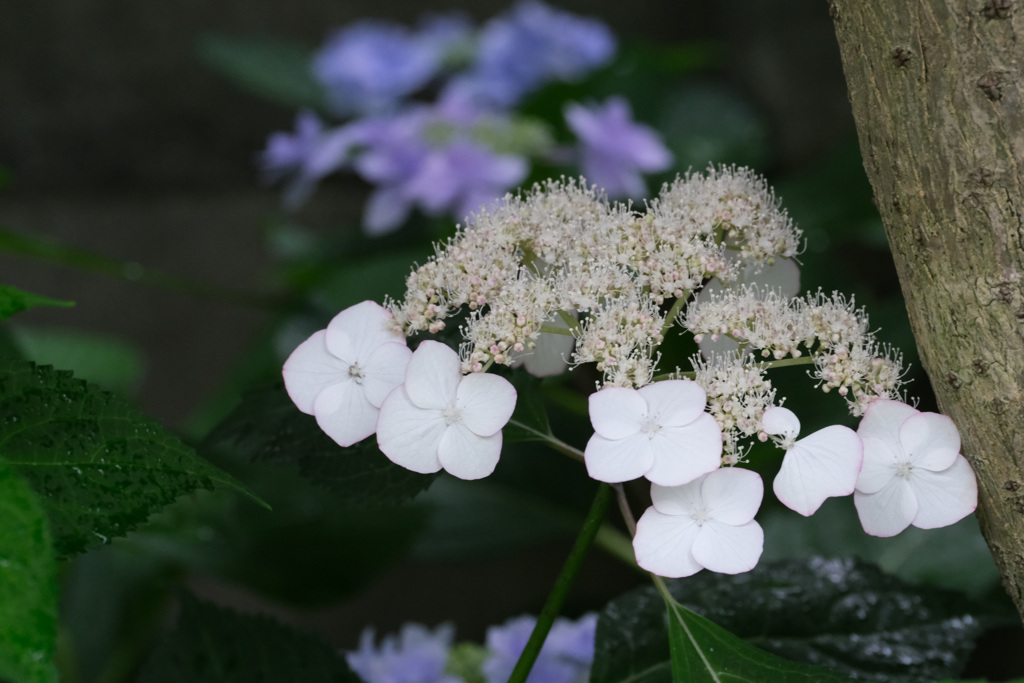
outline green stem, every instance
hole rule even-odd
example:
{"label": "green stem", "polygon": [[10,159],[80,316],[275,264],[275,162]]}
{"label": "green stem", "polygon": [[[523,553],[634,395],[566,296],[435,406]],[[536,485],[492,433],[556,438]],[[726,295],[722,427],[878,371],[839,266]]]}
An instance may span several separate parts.
{"label": "green stem", "polygon": [[540,328],[540,332],[545,333],[558,334],[566,336],[575,336],[572,330],[565,328],[547,324],[542,324]]}
{"label": "green stem", "polygon": [[676,317],[685,303],[689,298],[691,292],[688,291],[683,293],[683,296],[677,298],[673,304],[666,317],[661,333],[663,338],[674,323]]}
{"label": "green stem", "polygon": [[628,536],[612,526],[606,524],[601,526],[594,541],[595,545],[632,568],[643,574],[648,573],[636,564],[635,555],[632,542]]}
{"label": "green stem", "polygon": [[815,361],[813,355],[807,355],[797,358],[786,358],[779,360],[759,362],[761,366],[766,369],[771,369],[791,366],[808,365],[814,364]]}
{"label": "green stem", "polygon": [[285,301],[279,297],[252,293],[195,281],[142,266],[138,262],[120,260],[85,250],[31,238],[8,230],[0,229],[0,251],[112,277],[131,282],[136,282],[174,293],[221,301],[228,304],[267,309],[279,309]]}
{"label": "green stem", "polygon": [[584,556],[597,535],[612,496],[612,488],[606,484],[600,484],[598,490],[582,528],[568,557],[537,620],[536,625],[509,679],[509,683],[524,683],[538,656],[557,615],[559,614],[567,594],[582,564]]}

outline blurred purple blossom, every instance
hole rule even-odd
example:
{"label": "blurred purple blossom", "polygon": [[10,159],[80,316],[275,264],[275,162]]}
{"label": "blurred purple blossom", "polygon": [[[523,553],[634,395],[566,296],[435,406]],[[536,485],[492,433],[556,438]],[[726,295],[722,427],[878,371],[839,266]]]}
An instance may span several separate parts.
{"label": "blurred purple blossom", "polygon": [[[527,679],[527,683],[583,683],[588,680],[590,667],[593,661],[597,614],[587,614],[576,621],[560,618],[556,620]],[[486,644],[492,655],[483,665],[483,672],[487,683],[503,683],[507,681],[525,647],[537,619],[531,616],[523,616],[508,621],[503,626],[489,627],[486,637]]]}
{"label": "blurred purple blossom", "polygon": [[377,20],[366,20],[349,25],[334,33],[313,59],[312,69],[315,77],[325,89],[331,106],[338,115],[376,114],[393,109],[402,98],[426,86],[441,70],[446,52],[454,44],[467,41],[470,28],[466,22],[453,15],[429,18],[416,33],[403,25]]}
{"label": "blurred purple blossom", "polygon": [[579,79],[589,71],[602,65],[611,59],[616,49],[615,37],[604,24],[594,19],[578,16],[555,9],[536,0],[524,0],[506,14],[494,18],[485,25],[479,35],[475,62],[469,73],[452,80],[448,87],[449,94],[484,105],[506,108],[513,106],[525,95],[554,80],[569,81]]}
{"label": "blurred purple blossom", "polygon": [[288,178],[283,200],[286,209],[295,210],[309,197],[319,180],[343,166],[354,141],[352,135],[345,128],[327,129],[316,115],[307,111],[302,111],[296,117],[295,132],[274,132],[268,139],[266,148],[260,153],[258,162],[264,181],[268,183],[275,183]]}
{"label": "blurred purple blossom", "polygon": [[640,197],[646,195],[646,187],[640,172],[650,173],[667,169],[672,164],[672,155],[652,128],[634,121],[629,103],[621,97],[611,97],[602,105],[587,107],[574,103],[568,105],[564,111],[568,126],[581,142],[581,165],[583,174],[592,185],[602,188],[609,197]]}
{"label": "blurred purple blossom", "polygon": [[361,636],[359,649],[347,653],[346,658],[349,665],[366,683],[462,683],[461,679],[445,674],[445,668],[455,629],[449,624],[442,624],[433,631],[419,624],[404,624],[398,637],[393,635],[383,638],[379,648],[374,647],[374,633],[372,629],[365,630]]}

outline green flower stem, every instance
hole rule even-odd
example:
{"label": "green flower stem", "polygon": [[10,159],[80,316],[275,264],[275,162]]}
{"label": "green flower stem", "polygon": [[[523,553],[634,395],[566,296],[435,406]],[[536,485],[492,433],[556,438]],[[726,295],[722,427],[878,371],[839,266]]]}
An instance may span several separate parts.
{"label": "green flower stem", "polygon": [[565,336],[575,336],[572,330],[548,324],[542,324],[540,328],[540,332],[545,333],[557,334]]}
{"label": "green flower stem", "polygon": [[630,538],[625,534],[612,526],[605,524],[599,530],[595,539],[594,544],[612,556],[622,561],[627,565],[641,573],[646,574],[636,563],[634,550]]}
{"label": "green flower stem", "polygon": [[537,620],[536,625],[509,679],[509,683],[525,683],[556,617],[560,612],[566,596],[582,564],[584,556],[600,530],[604,517],[612,497],[612,488],[606,484],[600,484],[598,490],[582,528],[568,557]]}
{"label": "green flower stem", "polygon": [[200,282],[145,267],[136,262],[120,260],[85,250],[40,240],[0,228],[0,251],[116,278],[127,281],[136,282],[166,291],[206,299],[218,300],[229,304],[270,310],[281,308],[285,303],[284,298],[247,292]]}
{"label": "green flower stem", "polygon": [[760,362],[761,366],[766,369],[771,369],[791,366],[808,365],[814,364],[815,360],[812,355],[807,355],[797,358],[786,358],[779,360]]}
{"label": "green flower stem", "polygon": [[690,296],[691,292],[689,291],[685,291],[682,296],[677,298],[666,316],[665,322],[661,332],[663,338],[674,323],[676,317]]}

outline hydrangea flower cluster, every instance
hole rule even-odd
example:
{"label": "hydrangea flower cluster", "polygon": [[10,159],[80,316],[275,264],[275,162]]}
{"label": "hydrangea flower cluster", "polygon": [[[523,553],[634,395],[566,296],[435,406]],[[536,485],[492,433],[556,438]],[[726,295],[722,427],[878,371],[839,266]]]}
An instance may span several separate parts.
{"label": "hydrangea flower cluster", "polygon": [[286,181],[285,207],[298,209],[322,178],[337,171],[353,171],[375,187],[364,211],[363,228],[371,236],[396,230],[416,208],[430,215],[450,213],[460,220],[497,200],[527,177],[531,158],[553,163],[574,163],[613,197],[641,197],[646,190],[641,174],[666,170],[673,159],[653,129],[634,121],[628,101],[616,96],[603,103],[567,103],[564,112],[567,125],[578,141],[574,149],[556,143],[547,124],[514,111],[525,97],[552,82],[577,80],[612,60],[617,43],[609,28],[595,20],[576,16],[533,0],[523,0],[506,13],[495,17],[477,30],[462,16],[431,16],[414,28],[377,20],[358,21],[332,34],[314,58],[310,69],[325,93],[331,125],[309,110],[299,113],[294,133],[273,133],[259,161],[267,182]]}
{"label": "hydrangea flower cluster", "polygon": [[[754,518],[765,491],[759,474],[744,467],[754,444],[771,442],[785,453],[771,489],[784,505],[810,517],[828,497],[852,495],[865,531],[878,536],[893,535],[910,525],[929,528],[951,524],[976,509],[977,491],[973,473],[960,452],[959,436],[948,417],[919,412],[901,401],[901,357],[877,341],[864,311],[838,293],[793,296],[792,269],[802,236],[764,181],[746,169],[724,167],[676,178],[642,211],[612,202],[583,181],[549,181],[476,215],[407,278],[405,297],[381,306],[366,302],[346,311],[295,351],[285,366],[286,383],[299,408],[312,413],[336,440],[339,406],[354,405],[344,441],[376,431],[381,450],[395,462],[418,472],[446,471],[467,479],[489,475],[501,452],[501,429],[511,417],[517,396],[508,382],[488,369],[524,365],[527,371],[548,376],[591,363],[602,377],[588,400],[593,434],[581,455],[590,477],[613,485],[643,477],[650,481],[653,506],[640,518],[633,543],[639,566],[663,576],[686,576],[702,569],[728,573],[749,571],[761,555],[763,533]],[[851,415],[864,417],[858,432],[836,424],[801,437],[799,417],[785,407],[766,374],[774,367],[802,364],[819,389],[843,396]],[[688,371],[666,364],[658,348],[673,331],[714,346],[728,337],[733,349],[703,347]],[[460,354],[430,337],[456,324],[462,337]],[[408,336],[420,340],[414,353],[399,341]],[[361,320],[371,332],[348,330]],[[758,285],[758,273],[772,275]]]}
{"label": "hydrangea flower cluster", "polygon": [[[357,650],[346,653],[347,664],[367,683],[462,683],[464,679],[451,673],[450,659],[453,651],[454,628],[449,624],[443,624],[432,630],[418,624],[404,624],[399,634],[387,636],[375,647],[373,629],[364,630]],[[594,656],[597,615],[590,613],[575,621],[563,618],[556,619],[528,679],[528,683],[582,683],[588,679]],[[507,681],[537,621],[534,617],[525,615],[488,628],[478,677],[488,683],[503,683]]]}

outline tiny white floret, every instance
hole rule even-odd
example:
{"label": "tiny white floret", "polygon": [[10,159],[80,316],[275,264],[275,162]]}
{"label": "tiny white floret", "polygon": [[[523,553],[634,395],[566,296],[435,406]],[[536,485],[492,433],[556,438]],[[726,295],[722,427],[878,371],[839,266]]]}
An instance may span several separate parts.
{"label": "tiny white floret", "polygon": [[868,534],[885,537],[896,535],[911,525],[925,529],[937,528],[954,524],[977,508],[977,484],[973,470],[959,451],[961,443],[958,431],[950,418],[936,413],[923,413],[903,403],[887,399],[877,399],[868,406],[858,430],[864,444],[864,464],[856,485],[854,500],[863,528]]}
{"label": "tiny white floret", "polygon": [[461,479],[479,479],[492,473],[499,459],[502,443],[501,429],[509,420],[516,404],[516,392],[510,383],[500,376],[482,373],[462,374],[460,358],[454,350],[438,342],[428,340],[421,343],[408,363],[403,384],[390,393],[381,405],[377,426],[377,438],[380,449],[393,462],[415,472],[430,473],[443,469]]}
{"label": "tiny white floret", "polygon": [[318,425],[339,445],[347,447],[373,434],[380,406],[387,395],[402,382],[407,364],[412,354],[406,345],[404,336],[393,329],[392,314],[375,302],[365,301],[339,312],[325,329],[317,332],[295,349],[286,361],[282,371],[287,392],[299,410],[316,417]]}
{"label": "tiny white floret", "polygon": [[721,573],[734,574],[749,571],[755,567],[762,553],[764,536],[762,528],[754,519],[763,497],[763,484],[759,475],[749,470],[729,467],[717,470],[679,487],[651,486],[652,506],[639,519],[633,544],[638,566],[657,575],[673,578],[689,576],[703,569]]}
{"label": "tiny white floret", "polygon": [[845,426],[833,425],[820,430],[802,439],[797,440],[801,424],[794,413],[786,408],[776,406],[765,411],[762,420],[763,432],[777,437],[774,441],[787,452],[780,470],[773,483],[773,490],[780,501],[791,509],[805,516],[811,516],[828,497],[849,495],[853,493],[863,463],[863,446],[856,432]]}
{"label": "tiny white floret", "polygon": [[590,419],[595,432],[587,444],[584,456],[589,475],[600,482],[617,483],[643,477],[660,486],[680,486],[718,468],[721,464],[722,436],[720,427],[711,415],[705,412],[706,394],[701,386],[690,380],[668,380],[647,385],[638,390],[624,387],[610,387],[592,394],[589,399]]}

